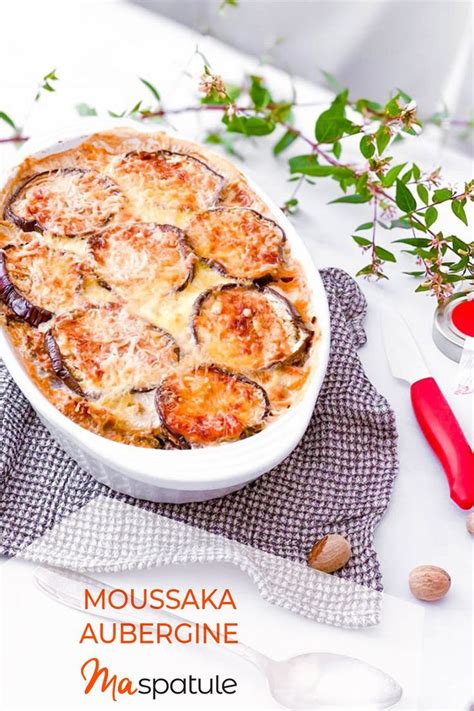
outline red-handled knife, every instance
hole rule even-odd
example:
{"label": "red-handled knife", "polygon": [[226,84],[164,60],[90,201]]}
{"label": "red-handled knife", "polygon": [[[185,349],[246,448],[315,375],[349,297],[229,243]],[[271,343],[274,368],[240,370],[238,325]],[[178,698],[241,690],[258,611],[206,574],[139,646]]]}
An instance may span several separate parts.
{"label": "red-handled knife", "polygon": [[453,412],[435,380],[430,374],[415,340],[406,323],[400,316],[391,313],[382,319],[382,325],[386,354],[394,377],[407,381],[410,385],[411,400],[413,409],[423,434],[440,461],[445,471],[452,500],[464,510],[474,506],[474,454]]}

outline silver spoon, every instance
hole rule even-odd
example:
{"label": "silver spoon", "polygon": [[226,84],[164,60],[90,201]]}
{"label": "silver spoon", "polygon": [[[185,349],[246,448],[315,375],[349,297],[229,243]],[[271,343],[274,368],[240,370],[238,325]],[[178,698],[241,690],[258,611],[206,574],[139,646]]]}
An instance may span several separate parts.
{"label": "silver spoon", "polygon": [[[227,650],[254,663],[267,679],[272,696],[282,706],[291,709],[363,709],[385,709],[398,702],[402,694],[401,686],[391,677],[379,669],[353,657],[343,655],[317,652],[298,655],[281,661],[276,661],[244,644],[222,645]],[[89,610],[84,608],[84,587],[94,593],[114,589],[109,585],[72,571],[48,567],[40,567],[35,570],[34,578],[41,590],[57,601],[75,609],[109,619],[130,621],[131,616],[143,620],[143,613],[133,610]],[[191,622],[183,617],[168,611],[164,613],[182,622]]]}

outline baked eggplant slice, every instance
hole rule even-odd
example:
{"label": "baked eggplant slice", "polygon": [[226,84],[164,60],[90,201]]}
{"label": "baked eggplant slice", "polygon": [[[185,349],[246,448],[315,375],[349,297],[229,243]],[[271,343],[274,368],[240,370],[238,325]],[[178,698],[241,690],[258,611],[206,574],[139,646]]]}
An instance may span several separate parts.
{"label": "baked eggplant slice", "polygon": [[127,154],[121,161],[116,170],[118,178],[131,188],[135,187],[152,200],[156,207],[189,211],[204,210],[214,205],[224,184],[224,178],[212,169],[203,161],[191,155],[163,150],[154,152],[138,151]]}
{"label": "baked eggplant slice", "polygon": [[132,316],[117,303],[74,310],[56,317],[50,330],[46,335],[45,342],[55,372],[71,389],[78,393],[97,398],[103,393],[111,395],[132,391],[144,392],[155,388],[171,366],[177,365],[179,351],[173,338],[166,332],[142,319]]}
{"label": "baked eggplant slice", "polygon": [[164,378],[156,393],[156,404],[163,426],[181,447],[198,447],[237,440],[253,434],[262,428],[265,419],[269,413],[269,401],[265,390],[258,384],[242,375],[230,372],[214,365],[201,365],[194,368],[176,371]]}
{"label": "baked eggplant slice", "polygon": [[82,283],[82,274],[76,257],[71,253],[53,249],[45,244],[36,241],[20,246],[0,251],[0,298],[16,316],[34,326],[49,320],[56,313],[70,309],[78,305]]}
{"label": "baked eggplant slice", "polygon": [[187,245],[182,231],[176,227],[164,224],[134,222],[106,228],[101,234],[88,239],[92,258],[92,267],[101,283],[107,284],[123,298],[142,297],[144,289],[152,289],[154,296],[160,296],[184,289],[192,277],[196,258]]}
{"label": "baked eggplant slice", "polygon": [[229,207],[219,207],[196,215],[187,229],[187,237],[192,248],[197,255],[226,275],[239,279],[258,279],[274,274],[283,263],[283,245],[286,239],[283,230],[273,221],[264,217],[259,213],[249,208]]}
{"label": "baked eggplant slice", "polygon": [[47,171],[31,176],[14,192],[5,209],[4,218],[12,222],[25,232],[37,231],[50,233],[57,236],[74,237],[84,237],[103,227],[118,211],[122,205],[124,197],[117,185],[107,176],[96,171],[77,168],[63,168],[57,170]]}
{"label": "baked eggplant slice", "polygon": [[271,288],[237,284],[226,284],[209,289],[202,293],[194,303],[192,325],[193,334],[203,353],[211,362],[244,372],[262,370],[278,364],[301,362],[309,347],[312,334],[302,321],[301,317],[293,306],[283,295]]}

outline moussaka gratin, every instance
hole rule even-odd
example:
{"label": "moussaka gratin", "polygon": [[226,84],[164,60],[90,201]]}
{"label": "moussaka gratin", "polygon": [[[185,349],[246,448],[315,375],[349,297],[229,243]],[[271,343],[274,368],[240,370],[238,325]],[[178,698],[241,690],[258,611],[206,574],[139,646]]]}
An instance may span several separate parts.
{"label": "moussaka gratin", "polygon": [[239,171],[229,162],[192,143],[160,133],[152,134],[123,129],[96,134],[64,152],[25,160],[2,192],[0,232],[0,292],[2,320],[32,379],[55,406],[76,423],[104,437],[132,445],[156,448],[202,447],[238,440],[258,432],[298,401],[314,363],[313,353],[319,334],[302,268],[292,255],[282,228]]}

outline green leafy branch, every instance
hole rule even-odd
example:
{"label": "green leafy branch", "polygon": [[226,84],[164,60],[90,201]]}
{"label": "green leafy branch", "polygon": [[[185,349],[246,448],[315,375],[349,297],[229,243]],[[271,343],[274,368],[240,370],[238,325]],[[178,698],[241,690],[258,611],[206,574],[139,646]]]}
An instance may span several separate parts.
{"label": "green leafy branch", "polygon": [[[126,117],[141,121],[166,121],[175,114],[195,112],[216,112],[220,117],[219,125],[207,131],[204,139],[208,144],[221,146],[227,153],[240,157],[236,145],[242,140],[264,138],[277,133],[271,150],[276,158],[292,147],[306,149],[288,159],[289,180],[295,183],[293,191],[282,207],[290,215],[299,209],[299,192],[302,186],[329,180],[335,182],[341,194],[330,202],[338,204],[371,205],[371,219],[353,229],[352,240],[369,256],[369,261],[357,274],[378,279],[386,278],[385,265],[398,259],[385,242],[397,244],[415,260],[415,270],[406,273],[420,279],[416,291],[431,292],[441,302],[450,295],[458,282],[474,283],[474,244],[441,229],[442,214],[448,205],[453,214],[464,226],[468,226],[468,207],[474,200],[474,180],[468,180],[458,191],[443,182],[441,170],[425,171],[414,162],[397,162],[395,156],[397,143],[407,138],[415,139],[421,132],[423,123],[418,115],[416,103],[400,89],[383,104],[364,98],[352,100],[347,89],[339,88],[331,75],[325,75],[337,92],[332,101],[315,119],[313,135],[307,135],[294,124],[294,109],[300,105],[294,95],[284,100],[275,98],[262,77],[255,75],[247,76],[241,87],[229,84],[212,71],[203,55],[204,70],[199,83],[200,98],[193,105],[167,109],[157,88],[147,79],[139,79],[148,92],[148,102],[142,99],[121,112],[108,111],[112,117]],[[6,141],[26,140],[9,116],[0,112],[0,118],[16,133]],[[94,107],[81,103],[76,108],[81,116],[98,115]],[[352,152],[357,148],[357,162],[341,158],[346,148]],[[427,122],[445,126],[448,118],[430,117]],[[44,77],[43,82],[50,85],[57,78],[54,71]],[[393,230],[406,230],[407,237],[392,239]],[[473,123],[455,121],[469,130]]]}
{"label": "green leafy branch", "polygon": [[[20,126],[10,115],[3,111],[0,111],[0,122],[7,125],[12,131],[11,135],[0,139],[0,144],[5,144],[9,143],[14,144],[21,144],[28,140],[28,136],[23,134],[23,130]],[[35,103],[39,101],[44,92],[50,93],[54,93],[56,89],[54,84],[58,79],[55,68],[53,70],[44,75],[38,85],[36,93],[32,105],[27,113],[27,117],[29,116]]]}

